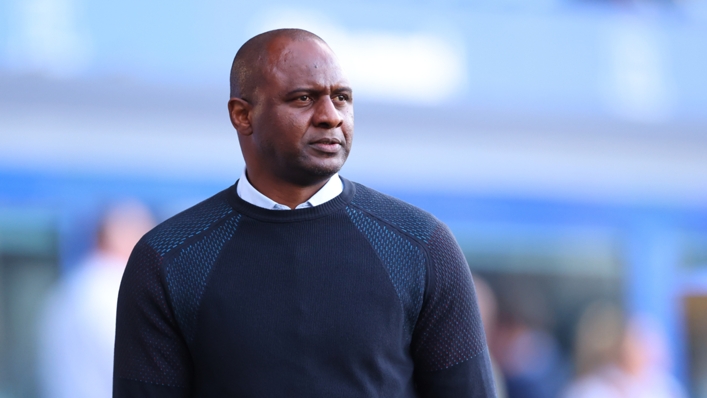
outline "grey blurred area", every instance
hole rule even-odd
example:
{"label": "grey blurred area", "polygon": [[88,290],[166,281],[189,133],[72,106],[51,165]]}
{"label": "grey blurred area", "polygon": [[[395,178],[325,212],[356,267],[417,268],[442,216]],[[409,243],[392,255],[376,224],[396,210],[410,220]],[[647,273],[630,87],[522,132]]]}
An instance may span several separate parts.
{"label": "grey blurred area", "polygon": [[11,212],[6,210],[0,211],[0,380],[2,387],[2,394],[9,396],[36,396],[37,391],[36,366],[34,359],[38,353],[36,341],[37,335],[37,315],[42,307],[44,294],[59,274],[58,241],[56,226],[56,220],[50,212],[15,208]]}
{"label": "grey blurred area", "polygon": [[[452,104],[443,106],[403,105],[386,102],[364,101],[356,104],[356,147],[343,172],[352,179],[366,179],[369,185],[407,191],[434,190],[441,193],[503,195],[591,202],[664,204],[682,206],[699,206],[707,195],[707,134],[707,121],[684,120],[650,124],[578,114],[552,114],[519,110],[500,110],[472,104]],[[40,77],[0,75],[0,114],[6,134],[0,135],[0,161],[5,167],[42,172],[81,173],[88,169],[112,175],[229,182],[243,165],[236,137],[226,114],[227,84],[218,90],[157,85],[118,79],[54,80]]]}

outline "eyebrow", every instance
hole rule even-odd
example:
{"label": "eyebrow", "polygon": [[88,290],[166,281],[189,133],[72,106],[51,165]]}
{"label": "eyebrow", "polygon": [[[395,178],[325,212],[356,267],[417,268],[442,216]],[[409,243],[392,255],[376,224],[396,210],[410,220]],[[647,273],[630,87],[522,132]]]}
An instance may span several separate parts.
{"label": "eyebrow", "polygon": [[[301,87],[302,88],[297,88],[286,93],[286,96],[291,96],[295,94],[304,92],[307,93],[319,93],[325,90],[321,90],[313,88],[309,88]],[[352,89],[347,86],[343,86],[333,90],[332,93],[336,94],[343,93],[352,93]]]}

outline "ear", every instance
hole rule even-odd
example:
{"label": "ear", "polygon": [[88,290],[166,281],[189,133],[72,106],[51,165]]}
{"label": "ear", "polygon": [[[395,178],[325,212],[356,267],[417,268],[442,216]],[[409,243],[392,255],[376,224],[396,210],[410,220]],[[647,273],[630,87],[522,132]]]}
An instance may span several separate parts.
{"label": "ear", "polygon": [[252,134],[253,131],[252,126],[252,121],[251,117],[252,113],[252,105],[244,99],[238,98],[231,98],[228,103],[229,115],[233,126],[238,132],[238,134],[247,136]]}

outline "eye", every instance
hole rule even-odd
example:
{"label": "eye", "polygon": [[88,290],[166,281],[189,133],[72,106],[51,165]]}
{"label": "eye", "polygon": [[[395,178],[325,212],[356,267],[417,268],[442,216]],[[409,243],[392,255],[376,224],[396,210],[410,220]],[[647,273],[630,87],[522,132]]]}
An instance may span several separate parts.
{"label": "eye", "polygon": [[299,101],[306,102],[311,100],[310,96],[306,95],[302,95],[297,98]]}
{"label": "eye", "polygon": [[337,101],[341,101],[343,102],[348,100],[349,99],[348,95],[342,94],[338,94],[340,95],[335,96],[335,98]]}

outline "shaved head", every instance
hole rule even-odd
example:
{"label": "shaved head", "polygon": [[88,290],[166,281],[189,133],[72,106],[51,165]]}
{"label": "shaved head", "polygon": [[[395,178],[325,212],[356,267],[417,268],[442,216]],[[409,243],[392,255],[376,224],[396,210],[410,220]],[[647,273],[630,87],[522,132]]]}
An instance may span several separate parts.
{"label": "shaved head", "polygon": [[230,98],[242,98],[248,100],[253,100],[253,95],[256,89],[263,79],[263,72],[267,67],[270,62],[273,55],[269,49],[276,39],[284,38],[293,41],[297,41],[314,40],[326,45],[323,39],[316,35],[308,31],[300,29],[278,29],[262,33],[253,37],[241,46],[236,55],[233,62],[230,75]]}

